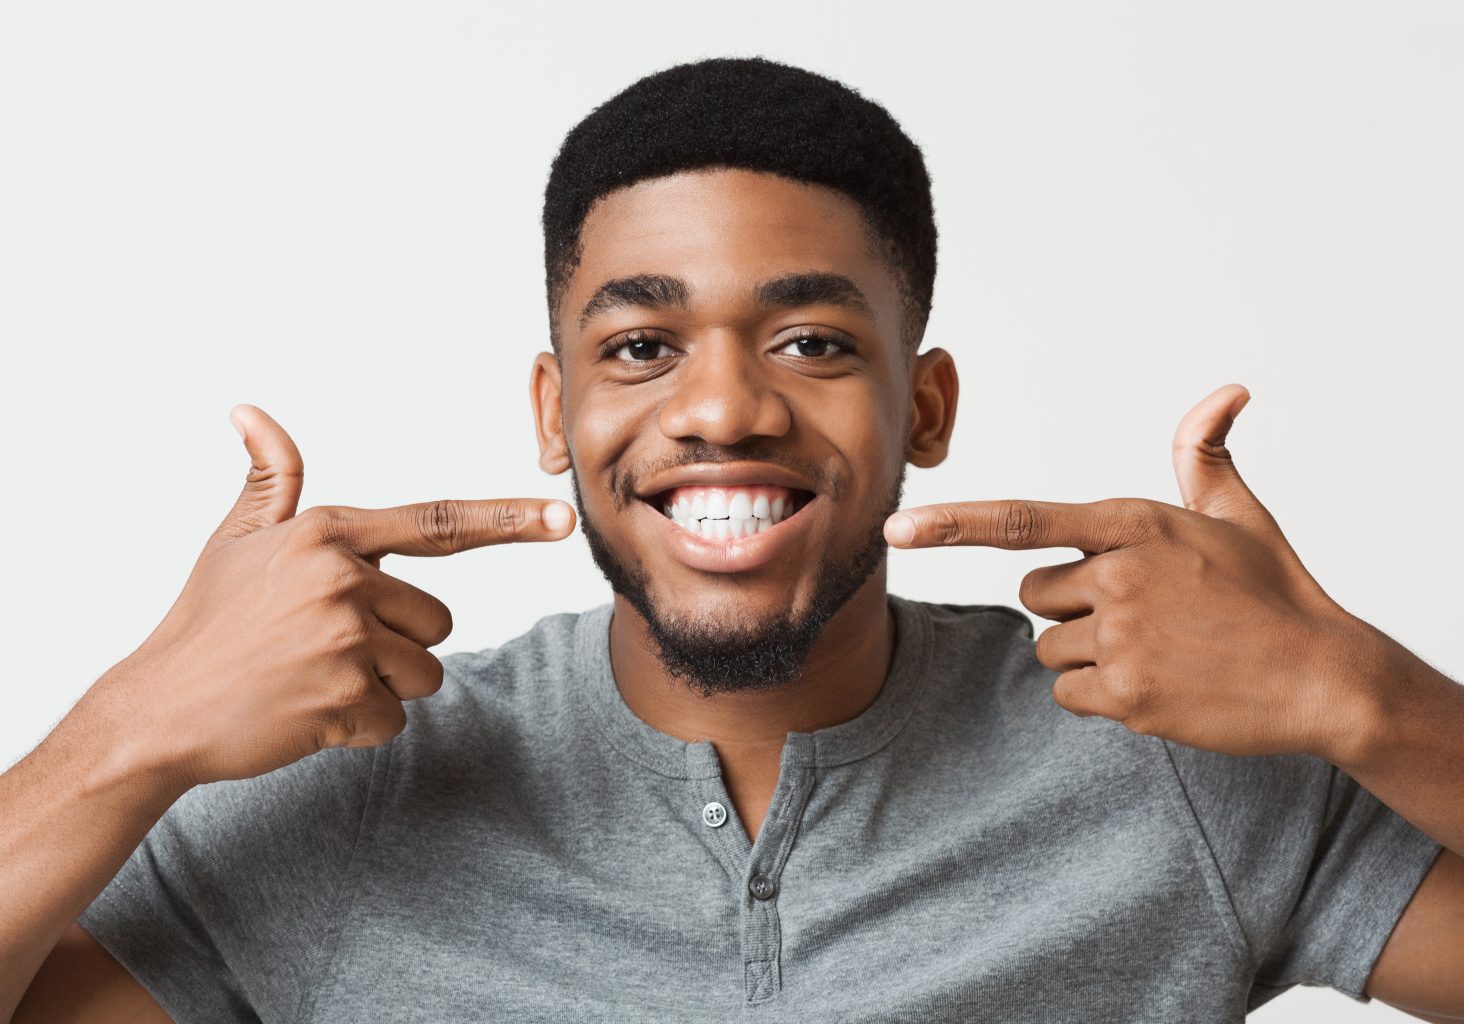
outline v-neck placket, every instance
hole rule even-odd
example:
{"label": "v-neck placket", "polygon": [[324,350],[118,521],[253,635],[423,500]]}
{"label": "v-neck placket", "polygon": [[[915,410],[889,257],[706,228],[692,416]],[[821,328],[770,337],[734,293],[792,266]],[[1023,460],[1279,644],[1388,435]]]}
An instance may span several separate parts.
{"label": "v-neck placket", "polygon": [[[694,770],[692,782],[704,807],[718,807],[726,819],[720,827],[707,824],[707,841],[730,878],[739,888],[741,916],[741,944],[745,998],[750,1004],[770,999],[781,991],[781,925],[778,910],[782,870],[792,850],[805,807],[815,781],[812,734],[789,733],[783,749],[777,782],[756,841],[751,841],[726,788],[723,775]],[[708,758],[719,769],[716,752],[710,741],[686,745],[689,767],[702,765]]]}
{"label": "v-neck placket", "polygon": [[927,677],[932,645],[932,627],[927,615],[912,601],[888,595],[895,622],[895,640],[890,669],[878,696],[864,712],[847,722],[808,733],[788,732],[781,755],[778,779],[756,842],[751,841],[727,791],[718,756],[711,741],[684,742],[654,728],[638,717],[625,702],[615,681],[609,651],[609,627],[614,605],[606,604],[581,614],[576,630],[577,664],[585,674],[582,689],[607,740],[625,757],[658,775],[682,782],[687,787],[686,814],[696,819],[700,834],[735,888],[740,910],[744,998],[748,1005],[773,1000],[782,990],[781,924],[779,912],[783,870],[793,850],[808,800],[816,784],[829,777],[828,769],[863,759],[888,744],[905,724],[915,708],[922,681]]}

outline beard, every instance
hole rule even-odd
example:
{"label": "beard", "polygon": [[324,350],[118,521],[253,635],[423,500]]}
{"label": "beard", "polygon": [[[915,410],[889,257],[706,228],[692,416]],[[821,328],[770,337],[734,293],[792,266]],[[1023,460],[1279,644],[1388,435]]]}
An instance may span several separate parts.
{"label": "beard", "polygon": [[627,600],[646,622],[658,659],[667,673],[704,697],[777,688],[798,680],[809,654],[826,625],[882,563],[888,546],[883,535],[884,521],[900,507],[906,470],[903,461],[893,488],[871,513],[857,550],[844,559],[824,562],[816,576],[813,595],[803,611],[786,610],[760,617],[686,617],[658,604],[651,596],[650,576],[642,567],[630,565],[618,555],[585,512],[575,470],[571,464],[571,486],[580,524],[595,562],[614,592]]}

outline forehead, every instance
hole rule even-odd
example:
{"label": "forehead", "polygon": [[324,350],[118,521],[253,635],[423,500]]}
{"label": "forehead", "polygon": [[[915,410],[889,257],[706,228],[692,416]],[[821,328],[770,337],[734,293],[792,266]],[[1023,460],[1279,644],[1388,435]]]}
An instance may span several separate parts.
{"label": "forehead", "polygon": [[711,301],[749,300],[756,282],[785,273],[816,271],[848,276],[876,309],[877,320],[898,316],[898,285],[893,272],[881,256],[862,212],[855,201],[835,190],[766,173],[734,169],[715,169],[681,173],[645,181],[601,197],[587,216],[580,235],[580,260],[565,288],[563,326],[573,333],[577,309],[606,280],[643,274],[672,275],[687,282],[692,306]]}

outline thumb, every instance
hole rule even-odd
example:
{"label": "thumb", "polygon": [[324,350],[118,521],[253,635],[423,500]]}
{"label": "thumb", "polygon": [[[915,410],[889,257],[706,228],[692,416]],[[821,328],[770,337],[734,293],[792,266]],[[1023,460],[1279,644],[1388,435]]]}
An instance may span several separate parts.
{"label": "thumb", "polygon": [[1250,525],[1266,525],[1279,529],[1268,512],[1242,480],[1225,441],[1240,411],[1250,400],[1250,392],[1240,384],[1228,384],[1211,393],[1184,416],[1174,436],[1172,458],[1184,506],[1206,515]]}
{"label": "thumb", "polygon": [[303,484],[303,460],[294,442],[280,425],[260,408],[249,404],[240,404],[230,409],[229,418],[241,435],[251,459],[251,466],[243,488],[234,506],[213,535],[218,540],[235,539],[295,516]]}

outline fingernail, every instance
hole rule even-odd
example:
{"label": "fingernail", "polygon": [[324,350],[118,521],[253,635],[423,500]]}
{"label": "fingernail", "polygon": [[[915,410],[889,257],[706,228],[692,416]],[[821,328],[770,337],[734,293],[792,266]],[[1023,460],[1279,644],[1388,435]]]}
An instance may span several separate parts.
{"label": "fingernail", "polygon": [[541,514],[544,525],[549,529],[556,532],[567,529],[571,523],[572,514],[568,505],[561,501],[556,501],[544,506]]}
{"label": "fingernail", "polygon": [[245,430],[242,424],[231,411],[229,415],[229,420],[236,430],[241,438],[247,441]]}
{"label": "fingernail", "polygon": [[887,540],[892,544],[899,545],[910,544],[915,538],[916,529],[914,520],[906,514],[896,514],[887,521],[884,532]]}

